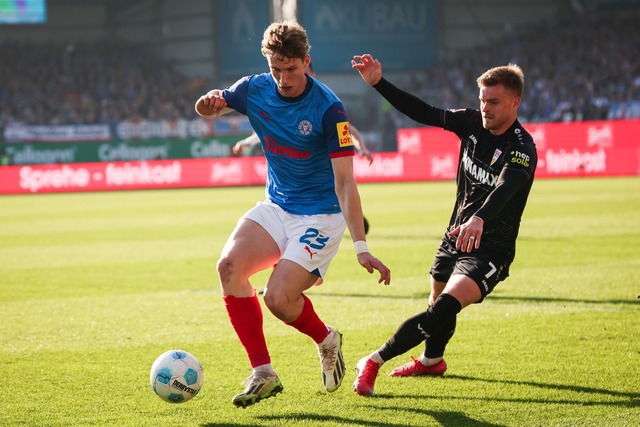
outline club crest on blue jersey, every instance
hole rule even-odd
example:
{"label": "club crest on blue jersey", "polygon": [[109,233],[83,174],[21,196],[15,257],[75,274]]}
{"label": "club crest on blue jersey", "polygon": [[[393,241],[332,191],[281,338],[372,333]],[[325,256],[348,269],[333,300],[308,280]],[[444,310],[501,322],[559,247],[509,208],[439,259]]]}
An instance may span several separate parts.
{"label": "club crest on blue jersey", "polygon": [[297,129],[299,134],[305,136],[310,135],[313,130],[313,126],[311,122],[306,119],[302,119],[298,124]]}

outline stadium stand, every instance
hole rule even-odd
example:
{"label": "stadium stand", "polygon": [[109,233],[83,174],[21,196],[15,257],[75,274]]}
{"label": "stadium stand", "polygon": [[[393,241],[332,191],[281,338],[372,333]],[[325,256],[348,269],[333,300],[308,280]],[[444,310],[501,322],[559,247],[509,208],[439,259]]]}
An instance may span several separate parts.
{"label": "stadium stand", "polygon": [[452,108],[477,107],[475,78],[491,66],[513,62],[523,67],[526,77],[525,94],[519,115],[524,122],[549,122],[612,119],[640,117],[640,64],[634,52],[640,44],[640,28],[637,24],[640,14],[636,9],[605,13],[601,12],[563,17],[517,33],[509,34],[485,47],[466,52],[453,61],[441,64],[425,73],[414,75],[412,91],[422,95],[436,105]]}
{"label": "stadium stand", "polygon": [[[409,74],[408,84],[402,86],[435,105],[454,108],[477,107],[475,79],[487,67],[515,61],[524,68],[526,76],[526,92],[520,114],[523,122],[542,122],[611,119],[640,117],[640,63],[635,54],[640,43],[639,8],[627,10],[573,15],[508,34],[486,46],[464,52],[452,61],[443,62],[428,71]],[[30,124],[77,124],[112,123],[136,118],[151,120],[185,118],[193,118],[193,102],[210,84],[205,79],[187,78],[175,70],[170,63],[157,57],[145,48],[120,41],[66,44],[30,44],[26,42],[4,41],[0,45],[0,131],[9,121]],[[367,123],[367,118],[389,116],[360,112],[357,122],[365,128],[374,128],[374,123]],[[416,126],[413,122],[405,123],[408,119],[393,115],[394,126]],[[371,108],[372,103],[361,102]]]}
{"label": "stadium stand", "polygon": [[193,102],[202,91],[204,82],[197,79],[189,79],[176,72],[169,63],[153,55],[149,50],[124,42],[111,41],[94,43],[58,44],[32,44],[10,41],[0,45],[0,79],[3,83],[0,87],[0,125],[10,122],[47,125],[111,123],[138,118],[152,120],[191,117],[193,113]]}

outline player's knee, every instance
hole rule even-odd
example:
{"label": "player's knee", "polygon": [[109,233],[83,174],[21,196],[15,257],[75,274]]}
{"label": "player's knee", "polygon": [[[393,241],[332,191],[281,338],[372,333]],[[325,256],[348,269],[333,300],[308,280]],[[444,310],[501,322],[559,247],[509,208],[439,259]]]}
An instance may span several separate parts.
{"label": "player's knee", "polygon": [[286,294],[280,293],[270,290],[267,288],[264,293],[263,297],[265,305],[273,315],[277,318],[282,319],[286,317],[287,309],[290,304]]}
{"label": "player's knee", "polygon": [[216,268],[217,272],[220,277],[226,275],[231,266],[231,262],[226,257],[223,257],[219,258],[216,264]]}
{"label": "player's knee", "polygon": [[445,321],[455,317],[461,311],[462,307],[461,303],[457,299],[451,295],[446,293],[441,293],[436,299],[432,306],[427,310],[432,312],[431,316],[439,321]]}
{"label": "player's knee", "polygon": [[227,284],[231,283],[234,276],[238,274],[239,268],[237,261],[233,257],[226,255],[228,256],[222,256],[217,262],[216,267],[218,275],[223,290]]}

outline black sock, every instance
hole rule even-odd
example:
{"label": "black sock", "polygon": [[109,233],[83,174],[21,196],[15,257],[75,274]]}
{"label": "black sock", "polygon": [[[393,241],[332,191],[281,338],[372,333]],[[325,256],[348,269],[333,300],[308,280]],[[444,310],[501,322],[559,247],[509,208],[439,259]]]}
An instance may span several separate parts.
{"label": "black sock", "polygon": [[[462,307],[456,298],[448,294],[443,293],[437,299],[434,304],[425,311],[414,316],[403,322],[390,339],[378,350],[379,354],[385,362],[408,351],[427,339],[431,341],[435,340],[435,349],[444,352],[444,347],[453,334],[452,325],[455,330],[456,315],[460,312]],[[442,338],[446,336],[446,341]]]}
{"label": "black sock", "polygon": [[447,344],[455,332],[456,322],[456,315],[447,322],[443,322],[442,327],[440,331],[431,335],[426,341],[424,356],[431,359],[442,357]]}

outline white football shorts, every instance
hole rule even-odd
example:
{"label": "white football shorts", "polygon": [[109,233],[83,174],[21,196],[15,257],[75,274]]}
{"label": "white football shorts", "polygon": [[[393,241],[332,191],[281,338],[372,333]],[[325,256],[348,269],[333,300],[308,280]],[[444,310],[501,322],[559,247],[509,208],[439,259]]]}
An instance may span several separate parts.
{"label": "white football shorts", "polygon": [[259,224],[267,231],[277,244],[281,253],[281,259],[291,260],[319,277],[324,277],[328,269],[330,262],[337,253],[346,227],[346,222],[342,213],[333,214],[301,215],[290,214],[271,201],[258,202],[256,206],[247,212],[244,217],[253,220]]}

